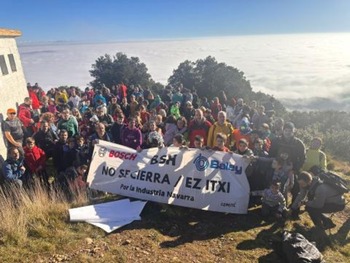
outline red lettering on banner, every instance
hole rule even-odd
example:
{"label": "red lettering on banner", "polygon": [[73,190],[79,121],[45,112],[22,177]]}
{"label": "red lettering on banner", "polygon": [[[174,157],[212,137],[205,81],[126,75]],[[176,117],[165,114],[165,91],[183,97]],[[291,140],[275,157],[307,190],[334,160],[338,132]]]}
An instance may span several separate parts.
{"label": "red lettering on banner", "polygon": [[122,152],[111,150],[109,154],[109,157],[119,158],[125,160],[135,160],[135,159],[137,156],[137,154],[132,153],[128,153]]}

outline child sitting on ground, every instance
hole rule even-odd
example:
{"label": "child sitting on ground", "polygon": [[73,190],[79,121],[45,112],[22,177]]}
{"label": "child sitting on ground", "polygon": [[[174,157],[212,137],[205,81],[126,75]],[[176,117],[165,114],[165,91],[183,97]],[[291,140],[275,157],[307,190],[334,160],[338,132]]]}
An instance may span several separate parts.
{"label": "child sitting on ground", "polygon": [[281,182],[277,181],[272,181],[272,182],[269,188],[261,191],[255,191],[251,192],[252,197],[253,196],[262,196],[262,208],[261,210],[262,216],[267,217],[271,215],[273,215],[278,219],[279,219],[286,216],[287,212],[286,204],[285,199],[283,195],[280,191]]}
{"label": "child sitting on ground", "polygon": [[287,203],[288,203],[288,194],[291,190],[293,188],[294,182],[294,174],[292,168],[292,164],[286,159],[280,157],[273,160],[272,163],[273,172],[272,176],[271,181],[279,181],[281,184],[280,190],[285,198]]}

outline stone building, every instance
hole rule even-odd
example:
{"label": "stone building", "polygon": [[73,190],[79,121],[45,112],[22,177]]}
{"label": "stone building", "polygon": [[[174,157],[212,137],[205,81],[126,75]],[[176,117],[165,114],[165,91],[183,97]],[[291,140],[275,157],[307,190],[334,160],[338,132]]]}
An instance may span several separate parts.
{"label": "stone building", "polygon": [[[21,36],[21,31],[15,30],[0,28],[0,121],[7,117],[6,112],[8,108],[17,108],[19,104],[23,102],[25,97],[28,97],[28,92],[26,86],[26,82],[23,70],[17,45],[15,38]],[[6,147],[3,138],[3,134],[1,130],[0,147],[0,164],[2,159],[6,159]]]}

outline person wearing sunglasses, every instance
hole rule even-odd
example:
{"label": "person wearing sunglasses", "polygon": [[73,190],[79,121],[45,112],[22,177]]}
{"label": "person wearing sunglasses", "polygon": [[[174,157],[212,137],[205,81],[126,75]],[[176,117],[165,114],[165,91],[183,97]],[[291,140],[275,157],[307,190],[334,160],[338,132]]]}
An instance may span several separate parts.
{"label": "person wearing sunglasses", "polygon": [[16,114],[17,113],[15,109],[11,108],[10,107],[7,111],[7,118],[3,121],[2,126],[3,131],[6,139],[6,145],[8,149],[14,147],[18,148],[19,152],[23,155],[23,141],[24,137],[23,126],[22,122],[19,119]]}

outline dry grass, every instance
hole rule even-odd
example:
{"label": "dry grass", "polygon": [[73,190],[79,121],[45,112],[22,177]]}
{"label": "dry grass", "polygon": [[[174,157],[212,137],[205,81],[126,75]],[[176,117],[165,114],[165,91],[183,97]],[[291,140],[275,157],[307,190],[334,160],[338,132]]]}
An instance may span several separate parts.
{"label": "dry grass", "polygon": [[35,232],[39,237],[46,235],[44,230],[50,228],[55,220],[66,220],[68,209],[76,203],[85,204],[88,202],[85,194],[76,194],[73,199],[73,203],[69,203],[64,193],[56,189],[48,190],[39,180],[35,180],[33,186],[28,189],[20,188],[14,185],[0,188],[0,238],[3,243],[17,245],[27,241],[29,236],[32,236]]}

